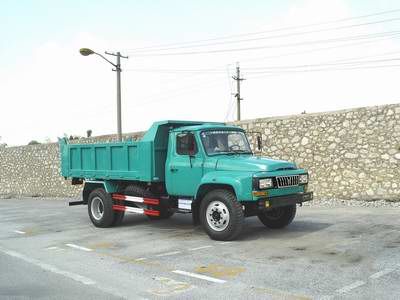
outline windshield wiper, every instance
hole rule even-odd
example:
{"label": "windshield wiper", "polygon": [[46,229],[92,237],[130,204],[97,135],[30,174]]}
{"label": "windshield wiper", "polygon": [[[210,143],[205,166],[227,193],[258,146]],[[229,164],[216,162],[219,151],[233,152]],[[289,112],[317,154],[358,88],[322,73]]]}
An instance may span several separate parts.
{"label": "windshield wiper", "polygon": [[252,152],[245,150],[232,150],[230,151],[218,151],[211,154],[212,155],[227,155],[244,154],[253,154]]}
{"label": "windshield wiper", "polygon": [[245,150],[230,150],[232,151],[223,152],[221,153],[228,155],[244,154],[251,154],[253,153]]}
{"label": "windshield wiper", "polygon": [[231,150],[233,151],[229,153],[242,154],[252,154],[252,153],[251,151],[243,150]]}
{"label": "windshield wiper", "polygon": [[232,152],[226,151],[216,151],[218,152],[209,153],[212,155],[227,155],[232,154]]}

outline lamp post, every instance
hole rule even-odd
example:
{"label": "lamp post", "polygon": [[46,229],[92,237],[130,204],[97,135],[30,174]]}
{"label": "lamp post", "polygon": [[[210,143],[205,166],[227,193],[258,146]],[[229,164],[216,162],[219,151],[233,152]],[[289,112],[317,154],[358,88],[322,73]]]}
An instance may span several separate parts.
{"label": "lamp post", "polygon": [[122,141],[122,132],[121,111],[121,73],[122,69],[121,68],[120,61],[121,57],[126,58],[127,60],[128,56],[123,56],[119,53],[121,52],[113,53],[105,52],[105,54],[109,55],[116,56],[117,60],[116,64],[112,62],[102,55],[88,48],[81,48],[79,51],[81,55],[85,56],[89,56],[90,55],[95,54],[99,56],[109,63],[114,67],[113,71],[116,71],[117,75],[117,123],[118,137],[118,141]]}

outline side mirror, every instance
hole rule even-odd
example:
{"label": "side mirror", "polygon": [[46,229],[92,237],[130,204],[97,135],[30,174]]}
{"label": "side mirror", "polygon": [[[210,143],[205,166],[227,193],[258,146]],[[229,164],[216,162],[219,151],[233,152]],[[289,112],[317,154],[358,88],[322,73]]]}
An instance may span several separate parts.
{"label": "side mirror", "polygon": [[258,135],[257,138],[257,149],[260,151],[262,151],[262,136]]}

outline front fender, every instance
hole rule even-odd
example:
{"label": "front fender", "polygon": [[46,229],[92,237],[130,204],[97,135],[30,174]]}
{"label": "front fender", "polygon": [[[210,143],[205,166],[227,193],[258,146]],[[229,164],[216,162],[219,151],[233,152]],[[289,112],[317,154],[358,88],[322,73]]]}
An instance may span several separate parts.
{"label": "front fender", "polygon": [[199,193],[203,185],[217,184],[228,185],[232,187],[239,201],[247,201],[252,200],[252,193],[251,195],[252,187],[252,177],[253,173],[245,172],[219,171],[212,171],[214,172],[209,172],[204,175],[200,183],[197,188],[196,193],[196,199],[199,195]]}

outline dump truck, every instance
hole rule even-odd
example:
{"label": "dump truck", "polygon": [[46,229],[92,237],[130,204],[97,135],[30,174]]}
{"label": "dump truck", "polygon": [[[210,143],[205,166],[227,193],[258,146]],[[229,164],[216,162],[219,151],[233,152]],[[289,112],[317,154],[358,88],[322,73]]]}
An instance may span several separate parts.
{"label": "dump truck", "polygon": [[[215,240],[233,240],[239,236],[244,225],[245,217],[257,216],[266,227],[274,229],[282,228],[291,223],[295,216],[297,205],[313,199],[313,193],[307,190],[309,176],[307,171],[290,162],[271,159],[255,155],[251,148],[245,131],[239,127],[220,123],[185,121],[163,121],[154,123],[139,141],[127,140],[118,142],[83,144],[69,144],[66,139],[60,139],[61,174],[73,184],[83,184],[82,200],[70,202],[70,205],[87,205],[90,218],[95,227],[106,227],[115,226],[121,223],[125,213],[143,214],[154,220],[170,218],[174,213],[192,213],[192,219],[195,226],[201,224],[208,235]],[[261,136],[257,136],[258,147],[262,146]]]}

